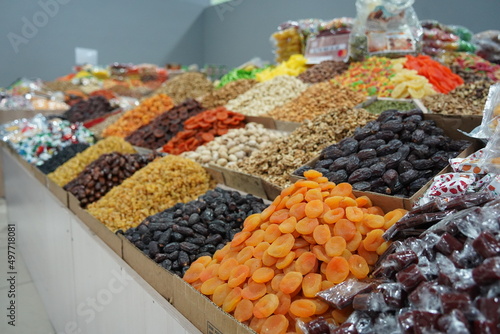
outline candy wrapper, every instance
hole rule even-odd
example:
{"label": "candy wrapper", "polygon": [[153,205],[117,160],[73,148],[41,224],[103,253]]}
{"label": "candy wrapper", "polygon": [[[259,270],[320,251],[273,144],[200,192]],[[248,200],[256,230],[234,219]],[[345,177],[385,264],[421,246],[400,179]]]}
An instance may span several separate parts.
{"label": "candy wrapper", "polygon": [[459,196],[464,194],[469,191],[470,186],[474,184],[476,180],[475,174],[471,173],[448,173],[444,174],[441,174],[434,177],[433,182],[423,196],[417,203],[418,206],[423,205],[427,203],[436,198],[442,197],[449,198]]}
{"label": "candy wrapper", "polygon": [[450,159],[450,166],[452,167],[453,171],[457,173],[466,172],[477,174],[487,174],[488,170],[483,168],[485,167],[478,165],[484,154],[484,149],[481,149],[476,152],[470,155],[465,158],[456,158]]}

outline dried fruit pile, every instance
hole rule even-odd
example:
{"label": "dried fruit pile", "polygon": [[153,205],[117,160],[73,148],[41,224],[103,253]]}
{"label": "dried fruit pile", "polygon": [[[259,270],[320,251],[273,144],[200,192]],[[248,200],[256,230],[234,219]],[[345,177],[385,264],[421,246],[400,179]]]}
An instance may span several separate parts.
{"label": "dried fruit pile", "polygon": [[216,250],[220,249],[233,239],[234,235],[241,231],[242,224],[247,217],[253,214],[262,212],[266,206],[262,200],[252,195],[242,195],[235,191],[230,191],[219,188],[209,191],[198,199],[185,204],[179,203],[172,207],[155,215],[148,217],[139,225],[126,231],[124,236],[156,262],[165,268],[182,277],[193,261],[201,257],[210,258]]}
{"label": "dried fruit pile", "polygon": [[251,122],[246,124],[244,128],[229,130],[227,134],[217,137],[212,141],[203,145],[198,147],[195,151],[183,152],[182,156],[192,159],[201,164],[205,164],[212,163],[221,166],[229,166],[234,165],[239,161],[250,156],[253,152],[261,149],[273,142],[285,134],[264,128],[263,125]]}
{"label": "dried fruit pile", "polygon": [[89,129],[96,137],[101,138],[102,138],[102,132],[108,127],[114,123],[119,119],[122,117],[125,112],[126,111],[118,111],[116,114],[114,113],[106,117],[103,121],[89,127]]}
{"label": "dried fruit pile", "polygon": [[61,149],[57,154],[53,156],[38,167],[44,174],[48,174],[56,170],[60,166],[73,157],[77,154],[87,149],[89,146],[88,144],[80,143],[75,143],[77,144],[72,144]]}
{"label": "dried fruit pile", "polygon": [[156,94],[160,93],[165,94],[171,97],[176,105],[189,98],[196,99],[209,93],[214,89],[213,85],[204,74],[196,72],[187,72],[168,80],[162,87],[155,91]]}
{"label": "dried fruit pile", "polygon": [[424,120],[422,111],[416,110],[405,112],[401,112],[394,110],[386,110],[380,114],[378,119],[355,131],[354,135],[324,149],[321,153],[319,160],[312,166],[303,166],[294,173],[300,175],[306,170],[313,168],[323,173],[331,181],[336,183],[345,182],[350,182],[355,190],[376,192],[378,193],[410,197],[421,188],[447,165],[450,158],[454,158],[471,143],[465,140],[454,140],[444,135],[444,131],[432,120]]}
{"label": "dried fruit pile", "polygon": [[344,281],[350,276],[361,279],[367,277],[371,267],[390,244],[381,239],[383,232],[405,214],[405,210],[395,210],[385,214],[365,196],[355,198],[352,193],[352,187],[346,183],[336,185],[315,171],[307,171],[306,176],[309,180],[302,180],[287,188],[262,213],[249,216],[244,223],[242,232],[235,235],[230,244],[215,252],[213,258],[203,257],[194,262],[186,272],[183,278],[225,311],[233,314],[236,319],[247,324],[258,333],[284,333],[295,330],[296,320],[312,317],[323,316],[331,317],[331,308],[324,302],[314,297],[317,293]]}
{"label": "dried fruit pile", "polygon": [[342,139],[353,134],[355,128],[367,124],[370,120],[374,120],[377,117],[362,109],[355,109],[344,107],[332,109],[329,113],[317,117],[311,121],[307,121],[288,136],[277,140],[273,143],[263,149],[253,153],[250,157],[238,162],[237,166],[233,168],[235,169],[258,176],[270,182],[283,187],[289,185],[289,176],[293,171],[313,158],[325,147]]}
{"label": "dried fruit pile", "polygon": [[64,189],[73,194],[79,201],[81,206],[85,208],[90,204],[96,201],[103,196],[114,187],[120,184],[126,179],[155,159],[159,156],[155,154],[144,155],[138,154],[124,154],[116,152],[101,155],[97,160],[91,163],[74,179],[65,185]]}
{"label": "dried fruit pile", "polygon": [[187,99],[182,103],[177,105],[173,108],[157,117],[150,123],[141,127],[126,137],[126,140],[136,146],[143,147],[150,149],[156,149],[164,145],[178,133],[184,129],[184,122],[188,119],[198,114],[204,110],[202,106],[195,100],[191,99]]}
{"label": "dried fruit pile", "polygon": [[492,83],[492,81],[482,80],[480,81],[467,83],[454,89],[450,93],[445,95],[441,94],[423,98],[422,101],[425,106],[429,111],[434,113],[451,114],[478,115],[482,115],[483,111],[488,95],[489,89]]}
{"label": "dried fruit pile", "polygon": [[287,76],[279,76],[268,81],[259,83],[252,88],[226,104],[227,109],[247,115],[252,116],[257,116],[265,114],[269,112],[276,107],[280,106],[300,95],[307,87],[307,85],[295,77]]}
{"label": "dried fruit pile", "polygon": [[148,124],[156,117],[169,110],[174,106],[170,97],[164,94],[158,94],[151,97],[147,98],[137,107],[124,113],[117,121],[106,128],[102,133],[102,137],[115,136],[124,138],[142,126]]}
{"label": "dried fruit pile", "polygon": [[419,236],[393,243],[391,250],[386,253],[373,275],[383,280],[371,282],[346,282],[321,293],[336,307],[356,310],[342,325],[330,333],[352,333],[353,329],[362,327],[366,332],[381,333],[497,333],[500,326],[500,292],[499,288],[500,272],[500,227],[497,219],[500,214],[500,202],[484,194],[469,194],[445,204],[445,210],[454,209],[454,213],[448,214],[447,218],[440,220],[436,204],[415,210],[406,217],[407,222],[422,215],[437,216],[433,220],[438,222],[435,226]]}
{"label": "dried fruit pile", "polygon": [[120,229],[124,230],[136,226],[147,217],[164,210],[180,202],[184,203],[195,199],[211,188],[211,179],[202,166],[188,159],[172,155],[153,161],[126,180],[120,185],[113,188],[102,198],[88,206],[88,212],[95,217],[113,231]]}
{"label": "dried fruit pile", "polygon": [[258,82],[252,79],[240,79],[229,83],[221,88],[213,90],[213,91],[203,96],[200,101],[205,109],[210,109],[226,105],[230,100],[234,99],[240,95],[244,93],[253,87]]}
{"label": "dried fruit pile", "polygon": [[336,61],[328,60],[315,65],[299,75],[298,78],[304,82],[312,84],[327,81],[333,79],[334,77],[343,73],[348,69],[349,65],[348,63]]}
{"label": "dried fruit pile", "polygon": [[338,107],[353,107],[365,100],[365,95],[363,94],[330,82],[322,82],[309,87],[296,98],[283,105],[276,108],[269,112],[268,115],[275,119],[294,122],[302,122],[306,119],[312,119],[315,117],[326,113],[333,108]]}
{"label": "dried fruit pile", "polygon": [[109,137],[98,142],[81,153],[79,153],[59,167],[52,173],[48,174],[48,178],[55,182],[57,184],[62,187],[79,175],[79,173],[83,171],[88,164],[99,158],[102,154],[114,152],[125,153],[136,153],[135,149],[121,138],[117,137]]}
{"label": "dried fruit pile", "polygon": [[451,53],[446,55],[445,63],[451,68],[453,72],[461,76],[465,82],[471,82],[488,79],[496,82],[500,80],[500,65],[492,63],[479,56],[472,54],[462,52],[458,53]]}
{"label": "dried fruit pile", "polygon": [[184,123],[184,131],[178,132],[168,143],[163,146],[163,151],[172,154],[180,154],[187,151],[193,151],[198,147],[215,139],[215,137],[223,135],[227,133],[229,129],[235,129],[244,127],[244,122],[245,116],[241,114],[228,110],[222,106],[217,108],[204,111],[188,119]]}
{"label": "dried fruit pile", "polygon": [[114,110],[113,108],[105,97],[99,96],[95,96],[85,100],[81,101],[75,104],[63,114],[69,121],[73,123],[78,122],[83,122],[105,116]]}

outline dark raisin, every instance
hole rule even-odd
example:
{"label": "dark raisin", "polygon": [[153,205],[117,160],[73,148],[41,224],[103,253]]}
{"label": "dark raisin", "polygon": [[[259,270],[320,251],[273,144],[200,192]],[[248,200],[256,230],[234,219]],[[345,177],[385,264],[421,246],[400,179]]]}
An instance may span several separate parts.
{"label": "dark raisin", "polygon": [[306,171],[313,169],[313,168],[307,165],[306,165],[304,166],[303,166],[299,168],[293,172],[294,175],[303,176],[303,173]]}
{"label": "dark raisin", "polygon": [[226,231],[226,229],[224,225],[220,224],[215,224],[213,223],[208,225],[209,231],[213,232],[214,233],[224,234]]}
{"label": "dark raisin", "polygon": [[409,189],[411,194],[415,193],[416,192],[422,188],[428,181],[428,179],[424,178],[420,178],[410,183]]}
{"label": "dark raisin", "polygon": [[379,157],[394,153],[395,152],[398,150],[398,147],[388,144],[387,144],[379,146],[376,150],[377,154]]}
{"label": "dark raisin", "polygon": [[372,170],[369,168],[361,168],[356,170],[349,176],[348,181],[348,182],[352,184],[358,182],[364,181],[370,179],[372,175]]}
{"label": "dark raisin", "polygon": [[158,243],[155,241],[151,241],[148,246],[149,250],[149,255],[152,259],[153,258],[158,254],[160,250],[159,251]]}
{"label": "dark raisin", "polygon": [[164,260],[161,264],[161,266],[167,270],[172,270],[172,261],[168,259]]}
{"label": "dark raisin", "polygon": [[353,138],[359,141],[363,140],[368,137],[372,135],[372,134],[371,130],[365,127],[354,132]]}
{"label": "dark raisin", "polygon": [[201,224],[196,224],[192,226],[192,228],[195,232],[200,234],[206,236],[209,234],[209,231],[207,227]]}
{"label": "dark raisin", "polygon": [[396,110],[387,110],[383,112],[382,112],[377,119],[378,120],[376,121],[381,123],[386,121],[395,116],[399,115],[400,113]]}
{"label": "dark raisin", "polygon": [[365,149],[358,152],[357,155],[360,160],[365,160],[375,158],[377,155],[377,153],[375,149]]}
{"label": "dark raisin", "polygon": [[223,237],[219,234],[214,234],[207,237],[205,242],[207,243],[205,244],[211,244],[216,245],[220,243],[223,239]]}
{"label": "dark raisin", "polygon": [[180,251],[179,253],[178,260],[179,264],[181,267],[188,266],[190,262],[189,255],[184,251]]}
{"label": "dark raisin", "polygon": [[457,151],[460,152],[464,150],[471,144],[469,141],[465,140],[452,140],[449,146],[449,149],[453,151]]}
{"label": "dark raisin", "polygon": [[158,253],[154,258],[154,260],[156,263],[160,263],[167,259],[167,255],[162,253]]}
{"label": "dark raisin", "polygon": [[435,173],[431,170],[422,170],[417,172],[419,173],[419,178],[424,178],[428,180],[429,179],[435,175]]}
{"label": "dark raisin", "polygon": [[412,145],[412,153],[416,155],[418,158],[423,159],[428,158],[430,155],[430,151],[429,146],[428,146],[424,144],[420,145],[414,144],[416,145]]}
{"label": "dark raisin", "polygon": [[178,242],[174,242],[169,244],[168,244],[164,246],[162,251],[165,253],[170,253],[174,251],[176,251],[180,249],[180,244]]}
{"label": "dark raisin", "polygon": [[416,114],[408,115],[404,120],[408,122],[409,121],[417,123],[421,122],[423,119],[423,115],[421,112],[420,114]]}

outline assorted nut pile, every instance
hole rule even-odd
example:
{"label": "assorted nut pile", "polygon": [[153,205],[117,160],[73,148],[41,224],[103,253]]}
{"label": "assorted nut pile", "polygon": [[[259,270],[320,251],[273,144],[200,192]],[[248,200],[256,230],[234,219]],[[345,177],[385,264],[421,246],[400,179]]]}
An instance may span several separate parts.
{"label": "assorted nut pile", "polygon": [[283,105],[276,108],[269,112],[268,115],[275,119],[293,122],[301,122],[307,119],[312,119],[317,116],[326,113],[331,109],[337,107],[353,107],[365,100],[365,95],[360,92],[356,92],[350,89],[328,82],[322,82],[309,87],[296,98]]}
{"label": "assorted nut pile", "polygon": [[185,203],[195,199],[212,188],[212,180],[202,166],[192,160],[173,155],[169,155],[151,162],[122,183],[110,190],[107,194],[88,206],[87,210],[111,230],[115,231],[120,229],[125,230],[136,226],[146,218],[173,206],[177,203],[181,202]]}
{"label": "assorted nut pile", "polygon": [[172,154],[180,154],[187,151],[193,151],[199,146],[214,140],[215,137],[223,135],[227,133],[229,129],[234,129],[244,127],[244,115],[230,111],[223,107],[204,111],[186,120],[184,124],[184,131],[180,132],[162,147],[164,152]]}
{"label": "assorted nut pile", "polygon": [[166,269],[171,271],[180,276],[184,275],[192,262],[203,256],[210,257],[214,254],[216,250],[220,249],[233,239],[234,235],[239,232],[245,219],[250,215],[262,212],[267,205],[260,199],[251,195],[242,195],[235,191],[230,191],[219,188],[209,191],[198,199],[185,204],[179,203],[172,207],[155,215],[149,217],[138,226],[125,231],[126,238],[142,251]]}
{"label": "assorted nut pile", "polygon": [[383,100],[377,100],[364,107],[363,108],[371,113],[375,114],[379,114],[386,110],[393,109],[401,111],[408,111],[416,108],[416,105],[411,101],[403,101]]}
{"label": "assorted nut pile", "polygon": [[44,86],[47,88],[52,91],[60,91],[65,92],[63,91],[71,90],[80,91],[80,86],[74,84],[69,81],[63,81],[55,80],[53,81],[48,81],[44,82]]}
{"label": "assorted nut pile", "polygon": [[124,138],[142,126],[148,124],[155,118],[165,112],[173,108],[172,98],[164,94],[157,94],[142,101],[140,105],[137,107],[124,113],[117,121],[106,128],[102,133],[103,137],[116,136]]}
{"label": "assorted nut pile", "polygon": [[90,145],[83,143],[75,143],[77,144],[72,144],[63,148],[56,154],[39,166],[38,167],[44,174],[48,174],[56,170],[60,166],[73,157],[77,154],[87,149]]}
{"label": "assorted nut pile", "polygon": [[486,80],[482,80],[474,82],[467,83],[455,89],[448,94],[444,95],[442,94],[423,98],[422,101],[426,108],[433,113],[452,114],[482,115],[485,103],[486,103],[491,82]]}
{"label": "assorted nut pile", "polygon": [[74,179],[64,186],[64,189],[70,192],[80,201],[80,205],[85,208],[90,204],[96,201],[103,196],[114,187],[120,184],[126,179],[159,156],[155,154],[142,155],[140,154],[124,154],[116,152],[101,155],[97,160],[91,163]]}
{"label": "assorted nut pile", "polygon": [[227,134],[216,138],[212,141],[204,145],[200,146],[194,151],[186,152],[181,155],[191,159],[201,164],[205,164],[212,163],[221,166],[228,166],[235,165],[238,161],[250,156],[253,152],[261,149],[283,136],[283,133],[267,129],[261,124],[253,123],[249,123],[243,128],[229,130]]}
{"label": "assorted nut pile", "polygon": [[343,73],[348,69],[349,65],[348,63],[330,60],[327,60],[315,65],[299,75],[298,78],[304,82],[312,84],[327,81],[333,79],[334,77]]}
{"label": "assorted nut pile", "polygon": [[200,103],[193,99],[188,99],[170,110],[157,117],[150,123],[143,126],[132,133],[126,138],[126,140],[136,146],[152,149],[156,149],[162,146],[172,139],[176,134],[184,129],[184,121],[198,114],[204,110]]}
{"label": "assorted nut pile", "polygon": [[368,275],[370,268],[389,245],[382,237],[383,232],[405,214],[406,210],[396,209],[386,214],[378,207],[374,206],[366,196],[356,198],[352,193],[352,187],[346,183],[335,185],[317,172],[309,171],[308,180],[302,180],[287,188],[262,213],[249,216],[243,224],[243,230],[235,235],[230,242],[211,257],[204,257],[194,262],[182,278],[212,300],[215,304],[258,333],[288,333],[296,328],[297,318],[322,317],[332,320],[335,310],[315,295],[350,278],[365,279]]}
{"label": "assorted nut pile", "polygon": [[230,101],[226,105],[227,109],[247,115],[252,116],[257,116],[265,114],[277,107],[282,105],[300,95],[306,89],[308,85],[296,78],[291,76],[278,76],[268,81],[263,82],[256,85],[245,93]]}
{"label": "assorted nut pile", "polygon": [[47,175],[49,178],[61,187],[65,185],[76,177],[83,171],[88,164],[99,158],[102,154],[114,152],[125,153],[136,153],[135,149],[131,145],[121,138],[117,137],[109,137],[98,142],[81,153],[79,153],[59,167],[53,172]]}
{"label": "assorted nut pile", "polygon": [[273,143],[259,151],[254,152],[250,157],[238,162],[235,168],[244,172],[262,177],[270,182],[282,187],[290,184],[289,180],[289,176],[293,171],[313,158],[325,147],[342,139],[353,134],[355,128],[365,125],[371,120],[377,119],[375,116],[362,109],[355,109],[343,107],[333,109],[328,113],[317,117],[311,121],[306,121],[288,136],[278,139]]}
{"label": "assorted nut pile", "polygon": [[471,144],[465,140],[453,140],[444,134],[443,129],[439,128],[433,120],[424,120],[422,111],[416,110],[405,112],[401,112],[394,110],[387,110],[380,114],[378,119],[355,131],[354,135],[324,149],[314,166],[303,166],[294,173],[301,176],[304,171],[312,168],[322,173],[331,181],[336,183],[349,182],[355,190],[364,191],[370,191],[384,194],[410,197],[421,188],[448,164],[449,159],[453,158]]}
{"label": "assorted nut pile", "polygon": [[83,122],[105,116],[114,110],[113,108],[105,97],[101,96],[93,96],[86,100],[83,100],[75,104],[63,114],[69,121],[73,123],[78,122]]}
{"label": "assorted nut pile", "polygon": [[108,127],[122,117],[125,112],[126,111],[120,111],[115,114],[110,115],[106,117],[103,121],[92,126],[88,129],[97,137],[102,138],[102,132]]}
{"label": "assorted nut pile", "polygon": [[214,89],[213,85],[209,79],[203,74],[196,72],[187,72],[179,75],[169,80],[155,92],[165,94],[171,97],[176,105],[182,103],[185,99],[190,98],[196,99],[209,93]]}
{"label": "assorted nut pile", "polygon": [[231,82],[219,89],[216,89],[202,97],[200,101],[204,107],[208,109],[215,108],[219,106],[223,106],[227,104],[230,100],[234,99],[240,95],[244,93],[253,87],[258,82],[252,79],[242,79]]}

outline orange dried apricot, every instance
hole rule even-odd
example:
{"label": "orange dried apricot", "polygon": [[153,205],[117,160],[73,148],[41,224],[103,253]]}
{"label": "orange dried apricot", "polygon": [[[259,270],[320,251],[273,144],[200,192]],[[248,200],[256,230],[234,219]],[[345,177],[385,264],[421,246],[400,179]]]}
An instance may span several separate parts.
{"label": "orange dried apricot", "polygon": [[[250,268],[245,265],[241,264],[239,265],[238,265],[232,269],[227,283],[228,283],[229,287],[233,288],[239,286],[245,282],[247,277],[250,275]],[[263,268],[258,268],[261,269]]]}
{"label": "orange dried apricot", "polygon": [[246,218],[243,224],[243,228],[242,231],[247,232],[251,232],[253,231],[260,225],[261,221],[261,217],[260,213],[256,213],[251,215]]}
{"label": "orange dried apricot", "polygon": [[295,262],[295,270],[303,275],[305,275],[312,271],[312,270],[317,264],[317,259],[315,255],[311,252],[305,252],[299,256]]}
{"label": "orange dried apricot", "polygon": [[254,305],[253,311],[253,315],[258,318],[266,318],[270,316],[276,310],[279,305],[279,299],[276,294],[266,294],[266,295],[259,299]]}
{"label": "orange dried apricot", "polygon": [[284,293],[287,294],[291,294],[299,287],[300,287],[303,279],[303,275],[299,272],[295,271],[291,271],[287,273],[286,273],[279,285],[280,290]]}
{"label": "orange dried apricot", "polygon": [[308,170],[303,173],[304,177],[310,180],[323,176],[323,174],[315,170],[311,169],[309,170]]}
{"label": "orange dried apricot", "polygon": [[233,269],[234,268],[239,265],[239,263],[236,258],[227,258],[221,262],[218,271],[218,277],[223,280],[227,281],[229,278],[230,274]]}
{"label": "orange dried apricot", "polygon": [[262,262],[264,266],[271,267],[277,263],[278,259],[278,258],[272,256],[266,251],[263,253],[262,258]]}
{"label": "orange dried apricot", "polygon": [[355,254],[353,254],[349,259],[348,261],[350,269],[350,271],[357,279],[361,279],[366,278],[369,272],[369,267],[366,261],[362,256]]}
{"label": "orange dried apricot", "polygon": [[252,246],[246,246],[241,251],[240,250],[236,256],[236,259],[240,265],[244,263],[248,260],[253,257],[253,253],[254,247]]}
{"label": "orange dried apricot", "polygon": [[284,257],[292,250],[295,240],[295,239],[291,234],[287,233],[280,236],[275,240],[272,243],[267,250],[268,254],[274,257],[280,258]]}
{"label": "orange dried apricot", "polygon": [[365,249],[372,252],[376,251],[379,246],[385,241],[382,236],[384,234],[384,230],[380,229],[374,229],[367,234],[365,238],[362,242]]}
{"label": "orange dried apricot", "polygon": [[286,256],[279,259],[278,260],[276,263],[276,268],[279,269],[283,269],[291,264],[293,260],[294,260],[296,255],[295,252],[291,251],[286,255]]}
{"label": "orange dried apricot", "polygon": [[352,186],[348,183],[338,183],[335,188],[333,188],[330,194],[332,195],[330,196],[348,196],[352,194]]}
{"label": "orange dried apricot", "polygon": [[313,273],[309,273],[303,278],[302,285],[302,292],[305,297],[314,298],[321,288],[322,277],[321,274]]}
{"label": "orange dried apricot", "polygon": [[271,280],[274,276],[274,270],[270,268],[266,267],[263,267],[258,269],[254,272],[252,276],[252,280],[257,283],[265,283]]}
{"label": "orange dried apricot", "polygon": [[290,306],[290,312],[294,315],[298,317],[309,317],[315,314],[316,310],[316,306],[311,300],[307,299],[298,299],[294,301],[293,301]]}
{"label": "orange dried apricot", "polygon": [[280,314],[275,314],[277,315],[273,315],[266,319],[262,326],[260,333],[261,334],[286,334],[287,330],[289,326],[289,322],[288,320],[284,315]]}
{"label": "orange dried apricot", "polygon": [[276,211],[270,216],[269,221],[272,224],[279,224],[285,220],[289,217],[289,210],[287,209],[281,209],[283,210],[278,210]]}
{"label": "orange dried apricot", "polygon": [[251,301],[247,299],[242,299],[237,305],[234,311],[234,315],[235,319],[241,322],[243,322],[249,320],[253,315],[253,309],[254,305],[253,305],[252,301]]}
{"label": "orange dried apricot", "polygon": [[301,202],[300,203],[294,204],[290,209],[289,214],[294,217],[298,220],[300,220],[306,216],[305,210],[306,204],[307,203]]}
{"label": "orange dried apricot", "polygon": [[241,294],[242,298],[254,301],[260,298],[266,294],[267,290],[266,284],[260,283],[258,283],[252,280],[251,279],[247,286],[243,288]]}
{"label": "orange dried apricot", "polygon": [[346,245],[346,249],[347,249],[351,252],[352,252],[356,251],[362,241],[362,234],[358,231],[357,231],[354,236]]}
{"label": "orange dried apricot", "polygon": [[308,218],[316,218],[320,216],[323,212],[323,201],[319,199],[314,199],[316,200],[312,200],[306,204],[305,209],[305,213]]}
{"label": "orange dried apricot", "polygon": [[302,233],[300,234],[307,235],[313,233],[314,229],[319,225],[319,221],[315,218],[305,217],[304,218],[298,221],[295,228],[297,232]]}
{"label": "orange dried apricot", "polygon": [[275,314],[279,314],[286,315],[288,312],[290,307],[291,301],[291,296],[280,291],[279,292],[278,290],[277,295],[279,299],[279,304],[278,308],[274,311]]}
{"label": "orange dried apricot", "polygon": [[216,288],[213,293],[212,296],[212,301],[218,306],[222,306],[222,305],[224,301],[227,296],[232,290],[227,283],[224,283]]}
{"label": "orange dried apricot", "polygon": [[246,240],[245,241],[245,245],[250,246],[255,246],[257,245],[264,240],[265,231],[260,229],[259,230],[253,231],[251,236]]}
{"label": "orange dried apricot", "polygon": [[252,232],[243,231],[234,235],[233,239],[231,242],[231,247],[235,247],[241,244],[250,237],[251,233]]}
{"label": "orange dried apricot", "polygon": [[264,241],[255,246],[254,250],[253,255],[255,258],[262,259],[262,257],[264,253],[268,248],[271,245],[267,242]]}
{"label": "orange dried apricot", "polygon": [[331,237],[331,234],[329,226],[325,225],[319,225],[314,229],[313,234],[313,236],[316,243],[322,245],[326,243]]}
{"label": "orange dried apricot", "polygon": [[323,199],[323,197],[321,193],[321,189],[319,188],[315,188],[311,189],[306,192],[305,199],[308,202],[312,202],[310,201],[317,200],[322,201]]}
{"label": "orange dried apricot", "polygon": [[325,223],[330,224],[334,224],[341,219],[343,219],[345,215],[345,212],[343,208],[338,207],[328,211],[324,214],[322,218]]}
{"label": "orange dried apricot", "polygon": [[266,229],[264,237],[264,241],[271,243],[273,242],[282,234],[280,230],[279,231],[279,226],[275,224],[272,224]]}
{"label": "orange dried apricot", "polygon": [[340,219],[335,223],[333,233],[335,236],[339,236],[343,237],[346,241],[350,241],[354,236],[356,233],[356,227],[354,223],[346,219]]}
{"label": "orange dried apricot", "polygon": [[189,283],[192,283],[198,280],[202,271],[206,268],[205,267],[202,263],[192,263],[188,270],[184,273],[183,280]]}
{"label": "orange dried apricot", "polygon": [[248,260],[244,263],[244,264],[249,267],[250,271],[250,275],[254,275],[253,274],[258,268],[262,267],[262,263],[261,259],[256,258],[252,258]]}
{"label": "orange dried apricot", "polygon": [[342,252],[346,249],[346,242],[344,238],[340,236],[333,236],[327,241],[325,245],[324,244],[326,254],[330,257],[339,256],[343,253]]}
{"label": "orange dried apricot", "polygon": [[223,310],[228,313],[234,311],[237,305],[241,300],[242,299],[241,295],[242,289],[239,287],[234,287],[228,294],[224,300],[222,307]]}
{"label": "orange dried apricot", "polygon": [[343,257],[337,256],[332,258],[332,259],[328,264],[326,270],[326,276],[328,280],[336,284],[343,282],[349,274],[350,270],[348,261]]}
{"label": "orange dried apricot", "polygon": [[363,220],[364,215],[363,211],[359,208],[354,206],[347,206],[345,210],[345,214],[347,219],[353,222],[358,222]]}
{"label": "orange dried apricot", "polygon": [[214,292],[216,288],[225,283],[224,281],[217,277],[213,277],[203,282],[203,283],[201,287],[200,292],[206,295],[212,295]]}
{"label": "orange dried apricot", "polygon": [[280,232],[285,233],[294,233],[297,221],[297,220],[294,216],[290,216],[292,217],[289,217],[280,224],[279,227]]}

